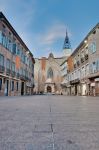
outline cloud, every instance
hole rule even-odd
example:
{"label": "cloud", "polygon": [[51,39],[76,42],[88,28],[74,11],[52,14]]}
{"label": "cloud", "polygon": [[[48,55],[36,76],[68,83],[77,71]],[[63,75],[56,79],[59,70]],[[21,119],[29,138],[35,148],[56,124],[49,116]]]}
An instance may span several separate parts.
{"label": "cloud", "polygon": [[[43,30],[43,32],[39,34],[33,35],[35,36],[34,40],[33,37],[32,37],[34,45],[33,44],[34,49],[33,52],[36,56],[40,55],[38,56],[48,56],[49,53],[52,52],[56,55],[54,56],[62,56],[62,50],[61,52],[62,45],[59,46],[58,44],[60,43],[61,44],[60,40],[61,42],[62,40],[62,44],[63,44],[66,33],[66,28],[67,30],[70,38],[71,35],[72,37],[72,35],[68,27],[63,23],[58,21],[54,21],[54,22],[50,24],[52,25],[47,26],[47,29]],[[59,48],[60,46],[60,50]]]}
{"label": "cloud", "polygon": [[57,41],[57,40],[65,37],[66,28],[65,24],[58,22],[55,23],[47,29],[47,32],[46,30],[44,34],[43,32],[43,36],[42,34],[38,36],[40,37],[39,38],[40,44],[49,45],[51,45]]}
{"label": "cloud", "polygon": [[[55,43],[56,45],[58,44],[60,40],[64,40],[66,31],[66,27],[69,33],[69,36],[71,36],[71,34],[68,28],[63,22],[52,20],[51,19],[50,24],[42,23],[42,27],[40,26],[41,28],[45,28],[43,29],[44,30],[40,29],[40,33],[36,27],[36,25],[38,21],[36,20],[37,16],[39,20],[38,12],[37,14],[39,6],[37,4],[37,0],[16,0],[0,0],[0,10],[4,12],[5,15],[8,19],[19,35],[29,48],[34,55],[38,57],[39,56],[43,55],[47,56],[50,51],[54,51],[57,54],[59,54],[59,52],[54,50],[57,49],[57,47],[55,48]],[[37,27],[39,25],[38,23]],[[36,23],[34,22],[37,21]],[[33,25],[33,29],[32,27]],[[36,31],[35,29],[36,28]]]}
{"label": "cloud", "polygon": [[[62,45],[63,44],[66,33],[66,28],[67,30],[70,38],[71,34],[72,35],[69,29],[64,23],[56,21],[56,22],[50,24],[52,25],[47,26],[47,28],[40,33],[26,32],[21,33],[21,36],[24,40],[26,44],[30,46],[31,47],[29,47],[32,52],[36,58],[37,57],[48,56],[48,55],[51,51],[55,56],[55,57],[62,56]],[[58,47],[57,48],[57,44],[59,44],[60,43],[61,45]],[[62,44],[60,42],[61,40],[62,42]],[[60,47],[60,49],[58,48]]]}
{"label": "cloud", "polygon": [[[64,26],[66,25],[60,22],[55,22],[51,24],[52,25],[47,26],[47,28],[40,33],[26,32],[27,31],[23,32],[20,31],[21,38],[22,37],[28,46],[29,44],[30,46],[30,47],[33,53],[34,50],[34,52],[37,51],[38,53],[46,51],[44,52],[46,53],[52,50],[53,50],[53,44],[54,44],[58,42],[58,40],[62,39],[64,40],[66,32],[66,28],[68,27]],[[69,33],[69,37],[71,35],[70,31]]]}
{"label": "cloud", "polygon": [[11,21],[19,31],[23,30],[29,27],[29,26],[35,17],[36,15],[35,16],[36,11],[35,13],[36,9],[36,0],[27,0],[29,1],[20,0],[22,1],[18,0],[0,0],[0,11],[2,11],[8,19],[9,17]]}

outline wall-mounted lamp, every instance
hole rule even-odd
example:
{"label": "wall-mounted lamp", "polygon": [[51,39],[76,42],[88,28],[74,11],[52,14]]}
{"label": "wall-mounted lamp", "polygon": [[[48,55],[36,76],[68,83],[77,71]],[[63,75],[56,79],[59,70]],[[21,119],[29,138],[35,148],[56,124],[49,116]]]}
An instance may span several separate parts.
{"label": "wall-mounted lamp", "polygon": [[85,40],[84,42],[86,45],[87,41],[87,40]]}

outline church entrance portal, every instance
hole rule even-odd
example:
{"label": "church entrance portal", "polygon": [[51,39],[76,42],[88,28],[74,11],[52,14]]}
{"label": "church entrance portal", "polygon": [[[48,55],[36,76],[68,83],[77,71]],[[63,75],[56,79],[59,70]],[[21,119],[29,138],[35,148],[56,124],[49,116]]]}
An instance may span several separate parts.
{"label": "church entrance portal", "polygon": [[52,91],[51,86],[47,86],[47,93],[51,93]]}

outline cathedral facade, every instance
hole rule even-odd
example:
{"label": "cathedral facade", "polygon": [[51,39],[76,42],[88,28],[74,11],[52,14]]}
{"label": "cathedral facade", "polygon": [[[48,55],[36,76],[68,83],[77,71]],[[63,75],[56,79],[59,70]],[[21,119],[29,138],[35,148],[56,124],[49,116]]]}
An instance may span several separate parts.
{"label": "cathedral facade", "polygon": [[53,53],[50,53],[48,57],[43,57],[39,59],[40,58],[35,58],[34,74],[35,84],[35,90],[34,88],[35,93],[53,93],[60,94],[62,93],[62,89],[61,84],[63,80],[62,74],[61,65],[66,59],[67,61],[68,56],[72,53],[71,52],[69,45],[69,39],[66,31],[66,35],[64,43],[63,52],[63,57],[54,57]]}
{"label": "cathedral facade", "polygon": [[35,65],[34,69],[35,75],[35,92],[38,93],[60,93],[61,91],[61,87],[60,83],[62,82],[61,72],[61,68],[60,66],[64,59],[66,58],[63,57],[57,58],[56,59],[52,53],[50,53],[48,58],[44,57],[43,57],[40,59],[35,59]]}

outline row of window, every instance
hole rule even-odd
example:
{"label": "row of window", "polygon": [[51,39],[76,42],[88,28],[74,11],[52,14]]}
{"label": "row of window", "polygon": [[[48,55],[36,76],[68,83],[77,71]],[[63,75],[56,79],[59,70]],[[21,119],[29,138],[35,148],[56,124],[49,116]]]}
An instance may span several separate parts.
{"label": "row of window", "polygon": [[90,73],[92,73],[90,74],[95,73],[99,71],[99,60],[95,60],[97,61],[92,62],[92,64],[90,64]]}
{"label": "row of window", "polygon": [[30,67],[32,67],[32,63],[29,59],[29,58],[25,53],[24,55],[23,49],[19,44],[15,44],[17,43],[11,39],[11,38],[6,36],[5,34],[0,31],[0,44],[1,44],[7,49],[14,55],[16,55],[20,56],[22,62],[26,64]]}
{"label": "row of window", "polygon": [[[12,63],[10,59],[7,59],[6,62],[6,69],[8,69],[14,72],[16,71],[16,72],[21,74],[22,75],[26,76],[27,77],[31,77],[31,73],[26,70],[27,69],[20,68],[20,70],[16,70],[15,63],[13,61]],[[4,56],[0,54],[0,66],[4,66],[4,60],[5,62],[4,57]],[[34,66],[34,65],[33,64],[33,66]]]}
{"label": "row of window", "polygon": [[87,65],[82,67],[82,68],[75,71],[70,74],[68,74],[67,79],[69,81],[75,80],[76,79],[80,79],[85,77],[89,75],[89,64],[87,64]]}
{"label": "row of window", "polygon": [[[7,59],[6,62],[6,68],[9,69],[10,69],[15,72],[15,63],[10,61],[10,59]],[[1,53],[0,55],[0,66],[4,66],[4,60],[5,62],[4,57]]]}
{"label": "row of window", "polygon": [[77,61],[81,59],[79,58],[84,58],[85,55],[88,54],[88,48],[87,46],[86,50],[83,50],[79,53],[78,53],[77,57],[76,55],[74,59],[74,63],[75,65]]}
{"label": "row of window", "polygon": [[97,60],[92,63],[93,64],[88,65],[88,63],[85,67],[84,65],[81,69],[79,69],[72,73],[68,75],[68,79],[69,81],[74,80],[78,78],[81,79],[79,78],[83,78],[89,75],[89,72],[91,74],[95,73],[99,71],[99,60]]}
{"label": "row of window", "polygon": [[75,65],[77,61],[81,59],[79,58],[84,58],[84,56],[90,52],[91,54],[96,52],[96,42],[94,40],[87,48],[86,46],[86,50],[81,51],[79,55],[79,52],[78,54],[74,59],[74,63]]}

